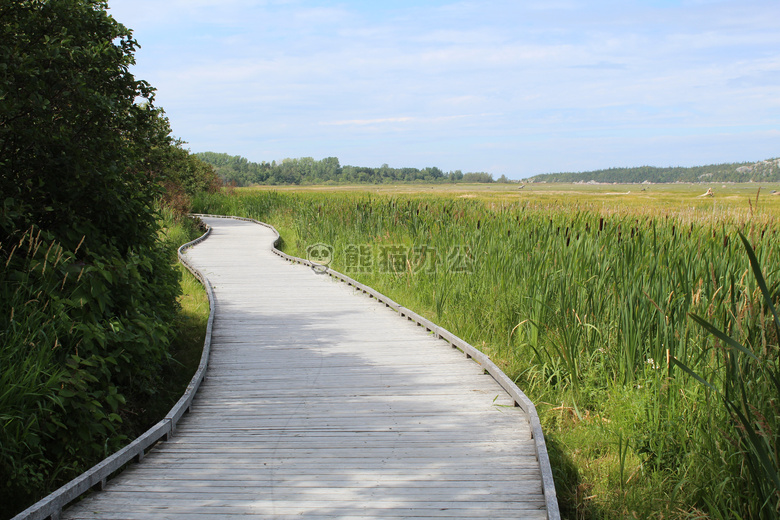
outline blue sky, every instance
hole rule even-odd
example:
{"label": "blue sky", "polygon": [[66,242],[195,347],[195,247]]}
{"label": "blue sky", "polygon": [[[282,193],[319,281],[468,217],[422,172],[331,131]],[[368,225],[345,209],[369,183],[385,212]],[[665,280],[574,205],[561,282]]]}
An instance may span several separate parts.
{"label": "blue sky", "polygon": [[300,0],[109,0],[110,14],[132,29],[141,46],[133,73],[157,87],[157,104],[166,110],[176,136],[185,140],[192,151],[213,151],[241,155],[258,162],[294,157],[338,157],[343,165],[437,167],[444,170],[483,171],[515,178],[557,171],[581,171],[614,166],[687,166],[736,161],[755,161],[780,156],[780,2],[775,0],[467,1],[402,0],[393,2]]}

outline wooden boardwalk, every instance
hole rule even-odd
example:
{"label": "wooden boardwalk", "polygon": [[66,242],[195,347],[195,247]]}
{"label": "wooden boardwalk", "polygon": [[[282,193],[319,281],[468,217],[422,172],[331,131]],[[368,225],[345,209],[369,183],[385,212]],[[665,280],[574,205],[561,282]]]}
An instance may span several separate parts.
{"label": "wooden boardwalk", "polygon": [[140,464],[134,464],[95,493],[62,512],[62,519],[232,519],[239,516],[273,519],[402,518],[547,519],[539,464],[526,416],[494,379],[460,352],[369,297],[306,266],[291,264],[270,252],[274,232],[255,223],[229,219],[204,219],[213,229],[211,237],[187,252],[188,259],[212,282],[217,302],[208,372],[189,413],[178,424],[174,437],[151,450]]}

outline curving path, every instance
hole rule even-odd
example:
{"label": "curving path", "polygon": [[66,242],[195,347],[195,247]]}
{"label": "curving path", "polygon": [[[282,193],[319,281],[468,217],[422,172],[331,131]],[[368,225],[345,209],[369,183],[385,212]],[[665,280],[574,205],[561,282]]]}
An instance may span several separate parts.
{"label": "curving path", "polygon": [[270,252],[275,235],[270,229],[246,221],[204,218],[213,229],[209,238],[186,253],[191,262],[212,282],[217,300],[209,368],[190,413],[181,420],[173,437],[152,449],[140,464],[133,464],[104,487],[61,513],[66,519],[232,519],[239,516],[273,519],[410,518],[547,518],[539,466],[526,415],[494,380],[460,352],[369,297],[306,266],[291,264]]}

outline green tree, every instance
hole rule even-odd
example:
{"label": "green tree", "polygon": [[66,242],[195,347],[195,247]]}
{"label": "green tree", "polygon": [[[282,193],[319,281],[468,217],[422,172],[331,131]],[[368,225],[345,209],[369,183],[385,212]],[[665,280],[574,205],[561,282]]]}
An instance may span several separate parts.
{"label": "green tree", "polygon": [[[145,158],[143,164],[144,170],[164,189],[161,196],[163,204],[173,210],[178,217],[184,217],[190,210],[192,197],[198,192],[216,192],[222,185],[222,181],[217,174],[215,167],[205,162],[188,150],[184,148],[185,142],[180,139],[164,139],[156,146],[152,148]],[[157,122],[160,135],[170,135],[170,123],[160,110]]]}
{"label": "green tree", "polygon": [[462,178],[462,182],[467,183],[490,183],[495,182],[491,174],[484,172],[470,172],[464,174]]}
{"label": "green tree", "polygon": [[[79,235],[97,244],[110,236],[122,251],[140,242],[149,242],[154,220],[149,208],[154,200],[154,186],[140,164],[151,148],[168,138],[157,125],[158,111],[153,105],[153,90],[147,82],[137,80],[129,72],[137,45],[131,31],[106,14],[107,2],[100,0],[18,0],[3,2],[0,12],[0,137],[0,190],[4,197],[3,230],[7,235],[34,223],[65,237],[76,226]],[[147,103],[137,104],[136,99],[146,99]]]}

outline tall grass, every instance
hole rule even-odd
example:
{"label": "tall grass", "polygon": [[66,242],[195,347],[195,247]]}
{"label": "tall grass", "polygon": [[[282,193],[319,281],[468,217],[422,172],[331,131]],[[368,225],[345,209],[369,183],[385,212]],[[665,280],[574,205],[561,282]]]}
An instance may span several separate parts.
{"label": "tall grass", "polygon": [[[437,322],[489,353],[538,404],[558,469],[558,490],[564,512],[571,517],[689,517],[726,511],[745,518],[776,517],[776,501],[764,507],[768,495],[745,477],[746,445],[735,432],[730,412],[712,406],[712,393],[672,361],[677,360],[724,393],[728,387],[722,371],[738,370],[716,356],[721,341],[689,317],[690,313],[701,316],[718,329],[761,347],[776,359],[777,337],[765,327],[770,319],[752,275],[750,261],[736,232],[743,232],[770,280],[778,280],[778,227],[772,216],[755,213],[631,210],[606,210],[585,204],[488,202],[433,196],[374,196],[352,193],[337,194],[253,192],[231,196],[211,195],[195,199],[195,211],[246,216],[279,224],[288,252],[306,257],[306,246],[322,241],[335,247],[333,268],[349,273]],[[758,404],[764,399],[777,406],[771,385],[753,383],[727,391],[747,395],[746,413],[756,407],[755,424],[771,410]],[[356,260],[356,246],[366,252],[362,264]]]}
{"label": "tall grass", "polygon": [[[64,468],[45,457],[46,445],[56,424],[56,412],[63,407],[58,389],[64,384],[66,371],[54,362],[59,344],[60,330],[52,311],[56,312],[57,300],[50,296],[66,283],[61,276],[62,271],[78,273],[73,271],[72,256],[63,254],[62,248],[49,237],[32,229],[24,233],[8,254],[5,267],[13,261],[24,268],[10,277],[5,269],[0,271],[0,314],[7,318],[0,328],[0,437],[0,471],[9,481],[4,485],[13,489],[35,489],[47,484]],[[15,507],[15,502],[11,500],[7,507]],[[17,345],[23,348],[12,348]]]}
{"label": "tall grass", "polygon": [[[751,263],[754,278],[763,300],[744,299],[734,302],[724,328],[719,328],[700,316],[692,315],[693,319],[716,338],[717,342],[712,353],[716,361],[710,365],[714,369],[703,377],[678,360],[672,361],[709,390],[709,398],[721,402],[724,407],[713,412],[716,416],[724,413],[727,419],[722,427],[724,439],[738,448],[738,457],[733,457],[731,450],[724,451],[713,441],[711,451],[714,462],[723,468],[721,482],[737,481],[732,485],[755,500],[751,503],[744,504],[733,495],[720,500],[707,499],[714,516],[728,519],[736,510],[743,517],[774,519],[780,512],[780,444],[780,363],[780,317],[776,308],[778,282],[769,288],[749,240],[739,234]],[[742,342],[731,336],[737,330]]]}

